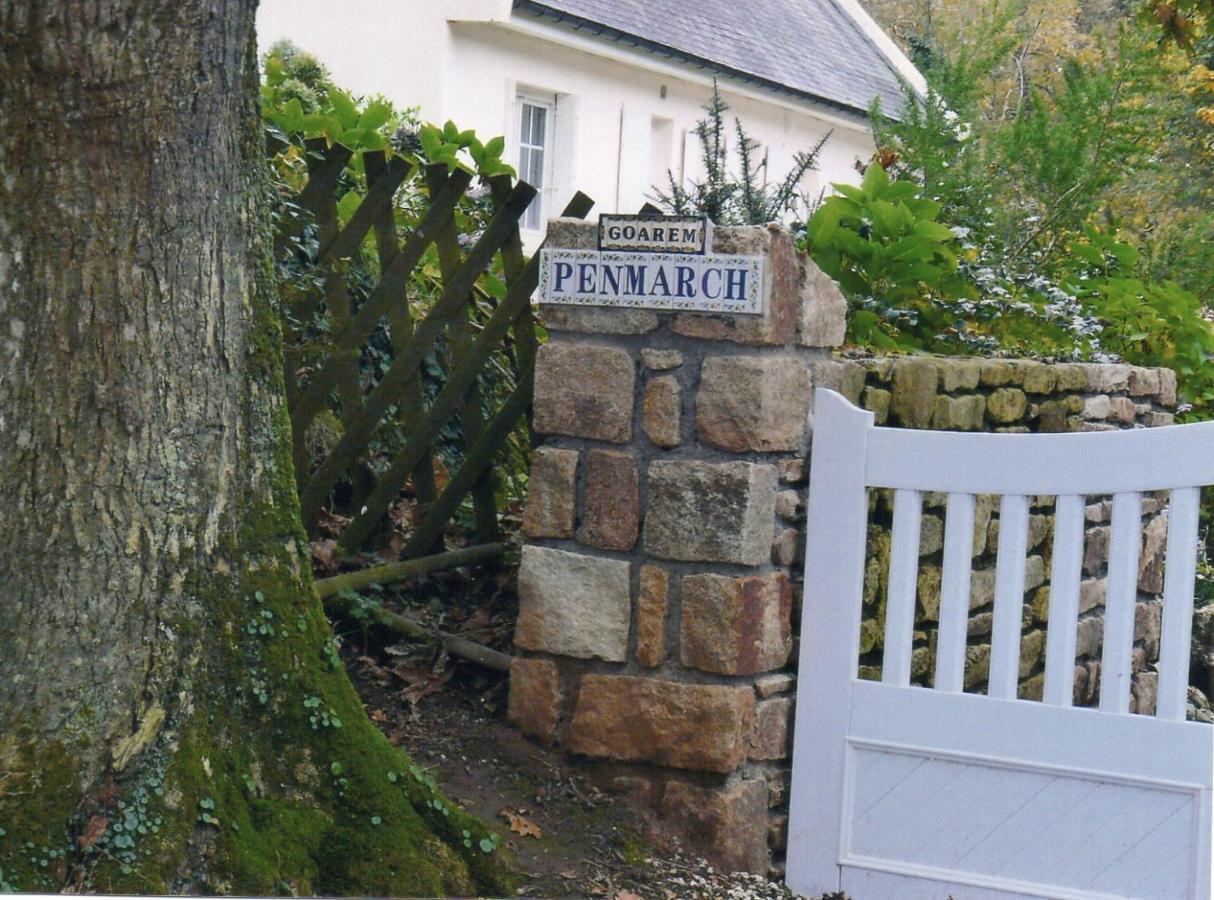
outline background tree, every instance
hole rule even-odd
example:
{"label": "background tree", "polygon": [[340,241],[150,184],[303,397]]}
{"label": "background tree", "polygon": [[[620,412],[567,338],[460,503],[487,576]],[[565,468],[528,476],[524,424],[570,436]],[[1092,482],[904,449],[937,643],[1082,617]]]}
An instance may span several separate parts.
{"label": "background tree", "polygon": [[228,891],[244,893],[429,894],[501,890],[493,836],[444,800],[429,777],[388,744],[366,717],[340,664],[332,634],[311,585],[294,489],[266,214],[267,192],[252,35],[255,0],[176,0],[31,3],[0,0],[0,399],[0,506],[8,515],[0,548],[0,889],[53,891],[66,886],[127,892]]}

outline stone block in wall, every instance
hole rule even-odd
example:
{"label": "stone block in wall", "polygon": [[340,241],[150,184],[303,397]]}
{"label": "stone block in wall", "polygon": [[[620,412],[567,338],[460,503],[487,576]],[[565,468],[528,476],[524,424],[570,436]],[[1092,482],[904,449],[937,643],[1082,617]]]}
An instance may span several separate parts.
{"label": "stone block in wall", "polygon": [[667,658],[666,629],[670,575],[664,568],[645,564],[640,570],[637,606],[637,635],[636,658],[641,665],[650,668],[660,666]]}
{"label": "stone block in wall", "polygon": [[1168,519],[1167,515],[1155,515],[1143,529],[1143,540],[1139,560],[1138,580],[1139,590],[1149,594],[1162,595],[1164,585],[1163,570],[1167,541]]}
{"label": "stone block in wall", "polygon": [[1106,579],[1102,578],[1081,580],[1079,595],[1079,612],[1082,614],[1104,605],[1107,585]]}
{"label": "stone block in wall", "polygon": [[847,301],[837,284],[804,253],[797,253],[800,266],[800,320],[798,328],[798,343],[806,347],[838,347],[844,342],[846,329]]}
{"label": "stone block in wall", "polygon": [[810,374],[804,360],[794,356],[766,355],[762,356],[715,356],[704,359],[696,402],[696,428],[699,439],[707,445],[734,452],[758,451],[763,452],[804,450],[807,444],[811,393]]}
{"label": "stone block in wall", "polygon": [[990,666],[990,645],[974,645],[966,647],[966,662],[963,682],[966,689],[971,688],[987,680]]}
{"label": "stone block in wall", "polygon": [[657,313],[652,310],[541,304],[538,319],[547,330],[554,332],[570,332],[590,334],[612,334],[616,335],[645,334],[655,330],[659,323]]}
{"label": "stone block in wall", "polygon": [[767,575],[738,578],[714,574],[687,575],[682,582],[681,629],[681,660],[684,666],[727,675],[749,675],[779,668],[787,662],[791,649],[791,586],[787,573],[775,572]]}
{"label": "stone block in wall", "polygon": [[549,342],[539,349],[536,364],[534,398],[534,428],[541,434],[558,434],[621,443],[631,441],[635,383],[635,365],[630,355],[622,349],[574,341]]}
{"label": "stone block in wall", "polygon": [[939,373],[939,389],[944,392],[950,393],[958,391],[966,391],[976,389],[979,385],[981,373],[981,364],[975,360],[941,358],[936,361]]}
{"label": "stone block in wall", "polygon": [[756,709],[756,725],[751,744],[750,759],[762,761],[786,759],[790,755],[794,698],[790,696],[784,696],[758,702]]}
{"label": "stone block in wall", "polygon": [[580,658],[596,658],[622,663],[626,659],[631,615],[630,566],[625,562],[535,546],[523,546],[518,580],[519,610],[514,643],[521,648]]}
{"label": "stone block in wall", "polygon": [[560,698],[558,671],[555,663],[545,660],[516,657],[511,664],[507,715],[510,722],[522,732],[550,745],[555,741],[559,718]]}
{"label": "stone block in wall", "polygon": [[1112,393],[1124,391],[1128,389],[1131,367],[1123,364],[1094,364],[1086,367],[1088,379],[1087,384],[1087,389],[1092,392],[1103,393]]}
{"label": "stone block in wall", "polygon": [[651,379],[645,386],[642,403],[642,426],[646,435],[653,444],[665,449],[673,448],[681,443],[682,390],[678,380],[671,375]]}
{"label": "stone block in wall", "polygon": [[1157,601],[1150,601],[1136,604],[1134,637],[1136,641],[1141,642],[1147,657],[1153,660],[1158,658],[1160,647],[1163,604]]}
{"label": "stone block in wall", "polygon": [[678,349],[666,349],[644,348],[641,352],[642,361],[646,368],[653,371],[669,371],[681,367],[684,362],[684,354]]}
{"label": "stone block in wall", "polygon": [[859,404],[862,393],[865,389],[866,370],[858,364],[842,360],[823,360],[810,364],[813,385],[838,392],[854,404]]}
{"label": "stone block in wall", "polygon": [[1017,422],[1024,416],[1027,406],[1027,399],[1025,394],[1022,390],[1015,388],[1001,388],[994,391],[987,397],[986,408],[986,414],[988,419],[997,424],[1008,424]]}
{"label": "stone block in wall", "polygon": [[1145,715],[1154,715],[1156,711],[1158,692],[1158,673],[1145,671],[1134,674],[1131,681],[1131,701],[1130,712]]}
{"label": "stone block in wall", "polygon": [[1111,397],[1109,401],[1109,419],[1124,424],[1133,424],[1137,417],[1137,411],[1132,400],[1127,397]]}
{"label": "stone block in wall", "polygon": [[1056,390],[1060,392],[1079,391],[1086,390],[1088,380],[1085,366],[1081,364],[1062,364],[1054,367],[1057,375]]}
{"label": "stone block in wall", "polygon": [[1076,656],[1080,658],[1085,657],[1099,657],[1102,645],[1103,629],[1103,619],[1099,617],[1080,619],[1077,625]]}
{"label": "stone block in wall", "polygon": [[638,762],[643,761],[682,769],[727,773],[739,767],[746,759],[755,720],[755,699],[752,687],[682,683],[641,677],[587,674],[583,677],[566,741],[571,750],[592,757]]}
{"label": "stone block in wall", "polygon": [[576,536],[581,543],[601,549],[623,551],[630,550],[636,543],[639,525],[639,483],[636,463],[631,455],[617,451],[590,449],[586,455],[586,486],[582,525]]}
{"label": "stone block in wall", "polygon": [[760,779],[743,780],[731,785],[717,788],[700,786],[673,779],[665,785],[660,812],[664,821],[695,849],[724,871],[744,871],[766,875],[768,863],[768,819],[767,810],[768,786]]}
{"label": "stone block in wall", "polygon": [[1022,387],[1026,394],[1049,394],[1055,390],[1058,378],[1056,371],[1052,366],[1041,364],[1036,364],[1025,367]]}
{"label": "stone block in wall", "polygon": [[996,387],[1012,383],[1017,373],[1016,369],[1011,363],[998,360],[981,360],[980,385],[990,387]]}
{"label": "stone block in wall", "polygon": [[932,417],[931,428],[941,430],[966,431],[978,430],[982,428],[986,406],[985,397],[978,395],[955,397],[937,396]]}
{"label": "stone block in wall", "polygon": [[670,327],[673,334],[702,339],[727,341],[750,346],[791,345],[795,339],[800,319],[801,285],[801,271],[791,235],[777,227],[757,226],[725,226],[714,229],[713,253],[768,257],[768,274],[770,289],[767,309],[763,315],[718,315],[703,313],[681,313],[675,316]]}
{"label": "stone block in wall", "polygon": [[758,566],[768,559],[774,534],[774,510],[777,479],[775,466],[741,462],[713,463],[695,460],[660,460],[651,463],[648,472],[649,503],[643,526],[643,545],[646,552],[655,557],[674,560],[726,562]]}
{"label": "stone block in wall", "polygon": [[796,528],[788,528],[780,531],[772,541],[772,561],[775,565],[786,567],[794,565],[800,558],[800,553],[803,540],[801,533]]}
{"label": "stone block in wall", "polygon": [[1083,568],[1086,573],[1094,575],[1102,571],[1108,560],[1109,545],[1111,532],[1108,526],[1087,527],[1084,553]]}
{"label": "stone block in wall", "polygon": [[522,524],[523,534],[529,538],[568,538],[573,536],[576,504],[576,470],[579,455],[577,451],[542,446],[534,451]]}
{"label": "stone block in wall", "polygon": [[1047,634],[1045,630],[1037,629],[1022,636],[1020,650],[1019,679],[1026,679],[1043,659],[1046,643]]}
{"label": "stone block in wall", "polygon": [[897,359],[894,363],[890,412],[897,423],[907,428],[925,429],[930,427],[934,412],[938,378],[937,368],[930,359],[909,357]]}
{"label": "stone block in wall", "polygon": [[1127,390],[1130,396],[1155,396],[1161,391],[1161,382],[1159,369],[1136,367],[1129,372]]}
{"label": "stone block in wall", "polygon": [[1170,369],[1161,368],[1157,370],[1160,377],[1160,390],[1156,397],[1156,401],[1162,405],[1167,406],[1174,406],[1177,400],[1177,382],[1176,373]]}
{"label": "stone block in wall", "polygon": [[860,406],[874,414],[874,423],[878,425],[884,425],[888,420],[892,394],[888,391],[870,387],[866,387],[863,392]]}

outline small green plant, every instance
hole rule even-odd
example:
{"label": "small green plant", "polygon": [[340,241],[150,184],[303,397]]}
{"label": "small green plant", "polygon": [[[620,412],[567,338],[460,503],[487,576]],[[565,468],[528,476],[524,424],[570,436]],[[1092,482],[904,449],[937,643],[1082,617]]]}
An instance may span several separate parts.
{"label": "small green plant", "polygon": [[[514,169],[500,158],[505,149],[505,137],[498,136],[482,143],[471,129],[462,131],[449,119],[441,129],[433,125],[423,125],[417,133],[427,162],[447,164],[449,171],[460,168],[485,178],[504,174],[515,175]],[[474,165],[469,166],[464,159],[464,152]]]}
{"label": "small green plant", "polygon": [[333,709],[323,705],[321,698],[314,696],[308,696],[303,702],[304,707],[310,711],[309,722],[312,729],[316,730],[322,727],[331,727],[339,730],[344,725]]}
{"label": "small green plant", "polygon": [[220,825],[220,820],[213,814],[216,808],[216,804],[213,798],[208,796],[202,798],[197,802],[200,809],[199,820],[205,824],[211,825],[217,827]]}
{"label": "small green plant", "polygon": [[761,225],[799,215],[809,207],[801,192],[801,183],[806,173],[815,168],[822,148],[831,135],[825,135],[813,148],[795,154],[792,168],[779,180],[769,178],[767,158],[759,156],[760,145],[748,135],[741,121],[734,118],[735,148],[739,162],[737,173],[732,172],[729,159],[730,144],[725,117],[728,108],[714,79],[711,102],[704,108],[708,116],[697,123],[695,132],[699,140],[705,175],[704,181],[691,181],[686,186],[668,169],[666,189],[654,186],[653,200],[673,214],[706,216],[718,225]]}

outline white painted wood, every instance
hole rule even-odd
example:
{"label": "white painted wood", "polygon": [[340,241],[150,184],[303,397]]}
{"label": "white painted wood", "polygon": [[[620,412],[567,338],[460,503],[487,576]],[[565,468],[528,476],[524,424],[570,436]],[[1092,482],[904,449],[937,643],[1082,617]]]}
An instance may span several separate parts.
{"label": "white painted wood", "polygon": [[882,680],[890,684],[907,685],[910,677],[921,527],[922,498],[920,492],[900,490],[895,492],[892,530],[882,669]]}
{"label": "white painted wood", "polygon": [[966,655],[965,654],[972,569],[972,550],[975,513],[975,498],[973,494],[955,493],[947,497],[943,565],[934,686],[938,690],[959,692],[963,690]]}
{"label": "white painted wood", "polygon": [[1050,604],[1047,634],[1044,702],[1058,706],[1070,706],[1073,701],[1080,583],[1084,550],[1084,496],[1070,494],[1057,497],[1056,503],[1050,584]]}
{"label": "white painted wood", "polygon": [[1165,563],[1164,609],[1161,630],[1157,715],[1164,719],[1181,720],[1185,718],[1194,595],[1194,580],[1197,556],[1200,488],[1180,488],[1172,490],[1169,505],[1168,533]]}
{"label": "white painted wood", "polygon": [[978,434],[875,428],[870,438],[866,477],[868,486],[982,494],[1111,494],[1121,491],[1144,491],[1214,483],[1214,421],[1186,425],[1111,432],[1070,434]]}
{"label": "white painted wood", "polygon": [[1029,505],[1027,496],[1012,494],[1003,497],[1000,508],[999,533],[988,692],[992,698],[1015,699],[1019,677],[1020,644],[1025,584]]}
{"label": "white painted wood", "polygon": [[[1164,629],[1180,647],[1177,619],[1191,600],[1192,586],[1184,549],[1194,547],[1196,493],[1183,490],[1214,474],[1211,427],[1151,429],[1166,436],[1143,443],[1141,431],[1112,434],[1026,437],[1016,443],[974,444],[970,436],[874,429],[871,417],[830,392],[818,391],[800,667],[815,677],[803,680],[797,701],[798,733],[794,746],[787,883],[808,896],[844,889],[853,900],[1007,900],[1026,897],[1211,900],[1211,820],[1214,809],[1214,729],[1205,724],[1124,713],[1128,687],[1141,522],[1138,491],[1144,485],[1174,490],[1166,594],[1181,597]],[[917,538],[921,490],[1003,494],[990,696],[963,693],[956,689],[967,614],[972,497],[950,497],[947,515],[936,689],[856,679],[867,522],[866,488],[876,484],[900,492],[895,514]],[[1053,596],[1047,654],[1047,704],[1015,699],[1029,494],[1059,494],[1053,565],[1056,588],[1075,595],[1082,556],[1083,496],[1090,492],[1114,494],[1106,668],[1120,684],[1103,709],[1071,708],[1065,659],[1073,661],[1075,610],[1072,599]],[[1018,465],[1046,466],[1059,451],[1073,483],[1068,488],[1037,471],[1014,471]],[[912,582],[918,554],[900,548],[890,574]],[[890,594],[911,607],[914,588],[903,583]],[[1185,452],[1208,462],[1169,456]]]}
{"label": "white painted wood", "polygon": [[798,721],[815,724],[802,728],[793,749],[793,769],[813,776],[793,779],[790,795],[789,846],[798,850],[787,854],[787,881],[810,897],[839,890],[838,847],[836,838],[843,811],[845,736],[850,713],[848,695],[856,677],[866,548],[868,507],[864,476],[867,440],[872,431],[873,414],[857,409],[835,392],[817,390],[815,397],[815,426],[808,507],[805,580],[799,662],[801,672],[816,672],[798,688],[795,713]]}
{"label": "white painted wood", "polygon": [[1100,708],[1104,712],[1127,713],[1129,709],[1133,643],[1141,535],[1141,497],[1137,492],[1115,493],[1113,501],[1103,639],[1101,671]]}

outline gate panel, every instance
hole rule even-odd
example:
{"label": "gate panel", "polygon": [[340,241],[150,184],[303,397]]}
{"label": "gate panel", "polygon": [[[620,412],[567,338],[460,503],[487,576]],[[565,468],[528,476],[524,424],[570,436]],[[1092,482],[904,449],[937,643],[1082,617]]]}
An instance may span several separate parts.
{"label": "gate panel", "polygon": [[[1214,727],[1175,720],[1175,699],[1163,705],[1161,717],[1127,714],[1139,543],[1138,490],[1172,490],[1178,514],[1169,527],[1164,639],[1159,662],[1171,683],[1187,668],[1187,633],[1180,623],[1192,614],[1192,560],[1187,545],[1196,543],[1196,485],[1213,479],[1214,424],[1088,435],[962,435],[873,428],[872,417],[831,392],[818,391],[810,497],[801,670],[814,673],[798,693],[788,860],[788,885],[810,896],[843,889],[853,900],[1140,897],[1152,900],[1209,900]],[[1115,494],[1105,649],[1107,671],[1099,710],[1069,707],[1074,637],[1065,622],[1078,588],[1076,564],[1082,549],[1082,496],[1099,492]],[[1059,495],[1054,589],[1045,703],[1016,699],[1023,581],[1026,496]],[[961,693],[972,494],[1002,494],[1007,530],[1000,544],[989,696]],[[937,689],[908,685],[905,639],[914,620],[916,528],[921,491],[949,491]],[[895,533],[886,618],[888,643],[880,682],[858,680],[856,635],[861,614],[868,487],[895,489]],[[1206,447],[1202,461],[1191,458],[1197,447]]]}

